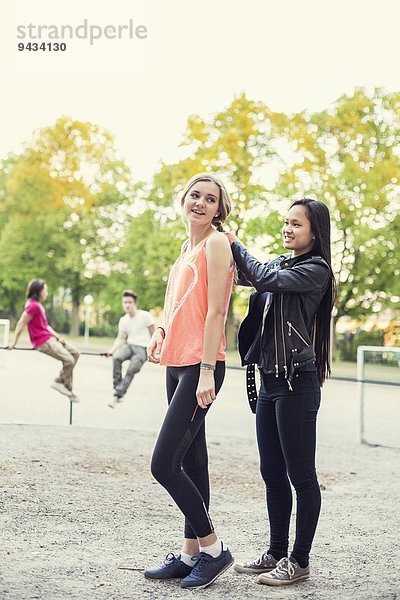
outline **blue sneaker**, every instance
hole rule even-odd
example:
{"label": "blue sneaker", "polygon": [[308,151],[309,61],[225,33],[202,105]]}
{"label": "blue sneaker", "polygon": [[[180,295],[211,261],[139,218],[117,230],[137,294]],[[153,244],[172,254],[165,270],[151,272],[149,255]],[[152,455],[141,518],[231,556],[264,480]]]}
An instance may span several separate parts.
{"label": "blue sneaker", "polygon": [[233,564],[234,560],[229,550],[230,549],[222,550],[220,555],[216,558],[206,553],[201,552],[198,557],[197,561],[190,574],[181,580],[181,587],[186,589],[191,588],[201,589],[210,585]]}
{"label": "blue sneaker", "polygon": [[169,553],[164,560],[163,564],[158,568],[151,569],[144,571],[144,576],[149,579],[168,580],[168,579],[183,578],[190,574],[197,560],[197,557],[193,557],[193,566],[190,566],[180,560],[180,555],[176,556],[172,553]]}

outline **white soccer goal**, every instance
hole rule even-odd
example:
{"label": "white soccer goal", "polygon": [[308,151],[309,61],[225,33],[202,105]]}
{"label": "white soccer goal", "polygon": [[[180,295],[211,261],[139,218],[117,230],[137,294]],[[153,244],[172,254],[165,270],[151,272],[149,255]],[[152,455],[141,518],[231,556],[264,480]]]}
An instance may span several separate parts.
{"label": "white soccer goal", "polygon": [[7,319],[0,319],[0,347],[4,347],[8,345],[9,341],[10,321]]}
{"label": "white soccer goal", "polygon": [[400,448],[400,347],[370,346],[358,346],[357,351],[357,388],[360,416],[360,442],[375,445]]}

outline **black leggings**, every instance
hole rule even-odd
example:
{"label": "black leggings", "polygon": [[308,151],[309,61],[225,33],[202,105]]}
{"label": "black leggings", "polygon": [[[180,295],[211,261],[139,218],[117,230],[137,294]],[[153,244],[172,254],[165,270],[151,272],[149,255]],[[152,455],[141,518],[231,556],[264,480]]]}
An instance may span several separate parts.
{"label": "black leggings", "polygon": [[315,372],[299,372],[292,380],[293,391],[289,391],[287,383],[282,375],[277,378],[273,375],[264,375],[257,404],[256,421],[261,473],[266,485],[267,505],[270,527],[270,544],[269,551],[278,559],[287,555],[290,518],[292,507],[292,494],[289,479],[296,490],[297,504],[296,531],[292,555],[302,567],[307,565],[310,551],[319,516],[321,501],[320,490],[315,469],[316,433],[316,422],[320,401],[320,386]]}
{"label": "black leggings", "polygon": [[[210,493],[205,425],[205,418],[209,408],[203,409],[198,406],[196,393],[200,372],[200,364],[183,367],[167,367],[166,372],[167,395],[169,406],[154,449],[151,466],[151,472],[156,479],[170,494],[185,517],[184,538],[194,539],[198,537],[205,537],[215,531],[208,513],[210,497]],[[216,393],[220,391],[225,375],[225,362],[218,361],[214,372]]]}

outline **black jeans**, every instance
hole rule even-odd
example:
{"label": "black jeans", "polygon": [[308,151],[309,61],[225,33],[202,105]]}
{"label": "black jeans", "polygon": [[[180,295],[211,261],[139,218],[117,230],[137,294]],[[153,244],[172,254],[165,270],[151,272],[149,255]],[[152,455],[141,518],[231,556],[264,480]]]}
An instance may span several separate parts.
{"label": "black jeans", "polygon": [[316,422],[321,396],[319,382],[315,372],[299,372],[292,380],[293,391],[289,391],[287,383],[282,374],[277,378],[273,375],[263,375],[259,397],[257,402],[256,419],[257,437],[260,456],[260,470],[266,485],[267,506],[270,525],[270,553],[278,559],[287,555],[289,530],[292,502],[291,482],[295,488],[297,501],[296,533],[292,555],[302,567],[308,564],[309,555],[319,516],[321,503],[321,496],[315,468],[316,434]]}
{"label": "black jeans", "polygon": [[[205,425],[205,418],[209,408],[203,409],[198,406],[196,393],[200,372],[200,364],[184,367],[167,367],[166,374],[167,395],[169,406],[154,449],[151,466],[152,474],[169,493],[185,516],[184,537],[191,539],[208,536],[214,529],[208,513],[210,498],[210,493]],[[214,374],[216,394],[220,391],[225,375],[225,363],[218,360]]]}

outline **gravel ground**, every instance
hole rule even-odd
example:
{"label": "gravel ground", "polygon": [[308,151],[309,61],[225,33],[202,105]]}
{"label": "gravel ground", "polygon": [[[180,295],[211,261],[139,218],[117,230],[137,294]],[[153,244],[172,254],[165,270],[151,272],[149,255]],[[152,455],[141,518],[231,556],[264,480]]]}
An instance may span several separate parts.
{"label": "gravel ground", "polygon": [[[318,458],[323,507],[312,556],[312,576],[310,580],[282,590],[256,584],[254,576],[240,575],[231,569],[206,591],[182,591],[177,582],[154,582],[145,580],[141,572],[145,567],[158,565],[169,550],[179,550],[182,517],[164,490],[152,480],[149,470],[150,455],[155,439],[155,432],[74,427],[3,424],[0,428],[0,472],[2,484],[0,503],[1,535],[0,598],[16,600],[41,599],[51,600],[178,599],[195,593],[203,597],[239,599],[261,598],[354,599],[400,599],[400,493],[400,451],[345,442],[333,434],[320,441]],[[267,532],[263,486],[260,481],[254,439],[220,436],[212,433],[209,438],[212,491],[212,516],[217,529],[237,559],[254,558],[264,549]]]}

